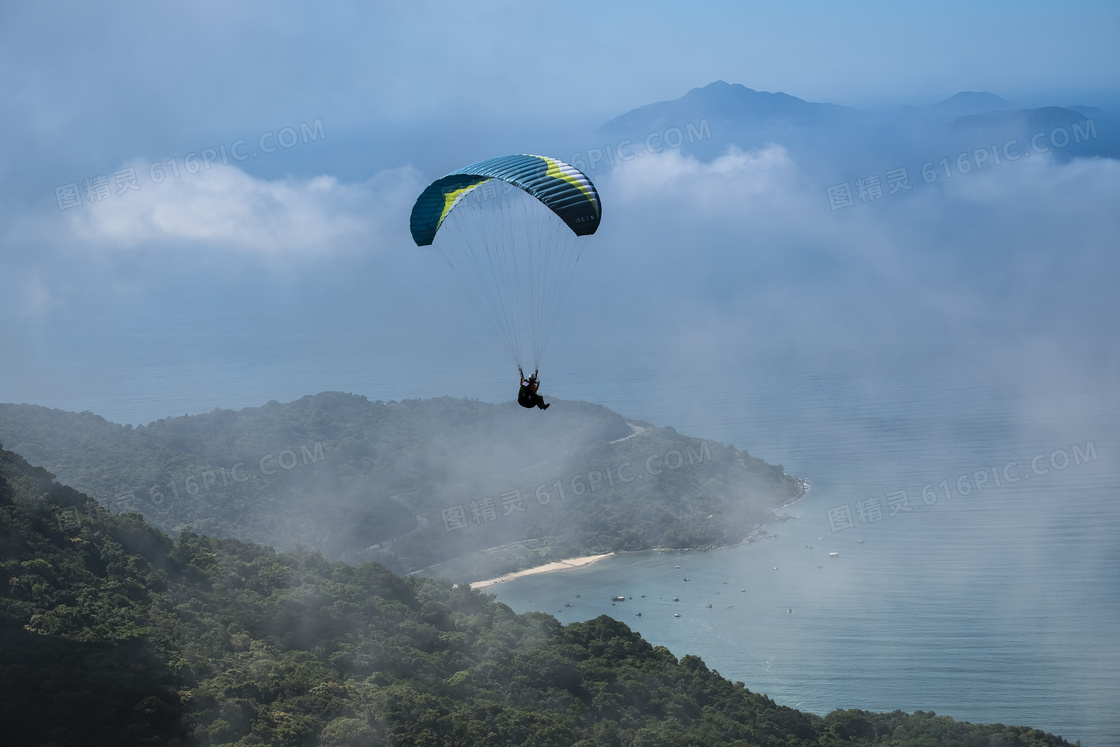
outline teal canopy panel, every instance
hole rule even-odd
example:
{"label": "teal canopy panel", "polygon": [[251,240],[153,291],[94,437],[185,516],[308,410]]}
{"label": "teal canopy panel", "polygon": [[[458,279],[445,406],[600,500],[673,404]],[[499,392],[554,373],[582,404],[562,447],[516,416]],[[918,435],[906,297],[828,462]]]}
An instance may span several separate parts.
{"label": "teal canopy panel", "polygon": [[412,235],[417,246],[431,246],[440,227],[449,213],[463,197],[491,179],[506,182],[525,191],[550,209],[578,236],[592,235],[598,228],[601,218],[601,203],[595,187],[585,174],[565,162],[545,156],[521,154],[489,159],[448,174],[429,185],[419,197],[413,207],[410,224]]}

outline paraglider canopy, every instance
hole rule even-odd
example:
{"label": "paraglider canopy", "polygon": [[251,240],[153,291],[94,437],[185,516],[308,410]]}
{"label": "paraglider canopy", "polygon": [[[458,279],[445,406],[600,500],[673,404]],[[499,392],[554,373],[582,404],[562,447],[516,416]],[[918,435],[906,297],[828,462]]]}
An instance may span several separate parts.
{"label": "paraglider canopy", "polygon": [[588,237],[597,230],[601,217],[601,205],[597,191],[585,174],[558,159],[534,155],[511,155],[475,163],[436,180],[423,191],[412,209],[410,228],[417,246],[432,246],[456,270],[483,319],[517,365],[537,369],[562,298]]}
{"label": "paraglider canopy", "polygon": [[430,245],[448,214],[465,197],[482,184],[495,179],[521,189],[537,199],[551,210],[578,236],[592,235],[598,227],[601,216],[601,204],[595,187],[583,173],[566,163],[549,157],[532,155],[511,155],[483,161],[451,173],[437,180],[427,187],[417,200],[412,211],[410,224],[413,237],[418,246]]}

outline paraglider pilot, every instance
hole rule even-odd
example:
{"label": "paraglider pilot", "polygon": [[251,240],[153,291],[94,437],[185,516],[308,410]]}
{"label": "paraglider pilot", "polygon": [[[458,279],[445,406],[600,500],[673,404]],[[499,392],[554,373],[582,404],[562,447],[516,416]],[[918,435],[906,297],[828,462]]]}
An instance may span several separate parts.
{"label": "paraglider pilot", "polygon": [[542,396],[537,393],[539,387],[538,372],[536,372],[527,379],[525,379],[523,371],[519,367],[520,381],[520,387],[518,395],[518,402],[522,407],[529,408],[538,407],[545,411],[550,405],[550,403],[545,403]]}

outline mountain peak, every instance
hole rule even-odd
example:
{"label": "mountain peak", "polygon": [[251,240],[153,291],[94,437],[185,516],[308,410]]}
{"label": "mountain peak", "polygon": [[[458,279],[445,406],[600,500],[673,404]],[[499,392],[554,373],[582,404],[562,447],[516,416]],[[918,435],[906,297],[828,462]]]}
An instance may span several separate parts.
{"label": "mountain peak", "polygon": [[616,118],[603,127],[600,132],[633,136],[655,131],[666,126],[682,126],[686,123],[707,119],[729,131],[739,127],[782,126],[792,125],[811,126],[827,125],[849,120],[857,112],[849,108],[831,104],[809,102],[782,92],[757,91],[740,84],[717,80],[702,87],[693,88],[677,99],[649,104],[632,110]]}
{"label": "mountain peak", "polygon": [[948,111],[961,114],[976,114],[994,110],[1015,108],[1016,104],[989,92],[962,91],[942,101],[927,107],[929,110]]}

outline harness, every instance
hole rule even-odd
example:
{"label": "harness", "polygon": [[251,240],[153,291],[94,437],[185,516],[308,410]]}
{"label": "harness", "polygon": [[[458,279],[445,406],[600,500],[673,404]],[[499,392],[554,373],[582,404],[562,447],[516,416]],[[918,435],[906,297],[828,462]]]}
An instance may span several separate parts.
{"label": "harness", "polygon": [[534,399],[536,395],[531,390],[528,386],[521,386],[519,390],[518,398],[517,400],[519,405],[526,408],[533,408],[535,405]]}

